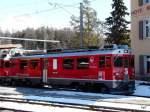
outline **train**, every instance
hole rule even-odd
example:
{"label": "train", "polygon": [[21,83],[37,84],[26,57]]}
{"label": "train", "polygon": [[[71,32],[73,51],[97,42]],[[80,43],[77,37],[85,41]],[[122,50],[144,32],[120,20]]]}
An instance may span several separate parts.
{"label": "train", "polygon": [[87,91],[92,89],[103,93],[126,94],[133,94],[135,87],[135,81],[134,56],[129,48],[122,46],[111,45],[105,47],[102,49],[89,49],[67,50],[62,50],[58,49],[48,50],[47,53],[36,54],[26,55],[20,55],[17,53],[13,56],[8,58],[8,55],[2,55],[0,59],[0,85],[13,85],[34,86],[49,85],[53,87],[64,87],[68,88],[81,89]]}

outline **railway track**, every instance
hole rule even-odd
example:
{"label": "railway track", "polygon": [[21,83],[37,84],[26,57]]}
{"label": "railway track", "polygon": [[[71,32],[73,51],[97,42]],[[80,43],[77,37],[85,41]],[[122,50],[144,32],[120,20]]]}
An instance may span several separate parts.
{"label": "railway track", "polygon": [[0,112],[30,112],[28,111],[18,110],[14,109],[6,108],[0,108]]}
{"label": "railway track", "polygon": [[[50,90],[30,88],[13,88],[1,87],[0,96],[0,103],[3,102],[13,102],[22,104],[41,105],[45,106],[62,107],[66,107],[71,108],[88,110],[93,111],[105,111],[107,110],[109,112],[115,111],[116,112],[120,111],[137,112],[142,112],[146,111],[145,112],[150,110],[150,99],[149,102],[147,104],[139,101],[141,101],[137,98],[142,96],[137,96],[136,95],[137,99],[132,101],[119,100],[121,99],[128,98],[132,100],[132,96],[135,97],[135,95],[130,96],[108,95],[100,94],[88,93],[78,92],[72,91]],[[117,107],[117,105],[121,105],[119,104],[127,105],[127,104],[132,106],[135,105],[139,108],[126,108],[126,106],[122,107]],[[106,103],[109,103],[116,106],[114,106],[102,105]],[[4,91],[7,90],[10,89],[10,91]],[[82,102],[83,101],[87,103],[83,103]],[[90,102],[91,103],[88,103],[86,102]],[[67,101],[62,101],[65,100]],[[1,104],[0,106],[1,108]]]}
{"label": "railway track", "polygon": [[[34,100],[27,99],[17,98],[4,97],[0,97],[0,102],[13,102],[21,104],[27,104],[38,105],[47,106],[62,107],[73,108],[77,109],[81,109],[93,111],[106,112],[140,112],[139,110],[133,109],[127,109],[123,108],[111,107],[100,106],[88,105],[83,104],[69,103],[52,101],[48,101]],[[2,108],[5,109],[13,111],[16,109]],[[29,111],[21,110],[20,111],[24,112],[28,112]],[[14,112],[18,111],[19,112],[19,110],[17,110]]]}

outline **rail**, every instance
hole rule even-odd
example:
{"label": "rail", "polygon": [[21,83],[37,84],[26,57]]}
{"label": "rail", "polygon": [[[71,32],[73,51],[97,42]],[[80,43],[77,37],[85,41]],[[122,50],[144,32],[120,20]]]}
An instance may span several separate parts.
{"label": "rail", "polygon": [[[3,102],[12,102],[24,104],[25,103],[37,105],[47,106],[62,107],[66,107],[70,108],[81,109],[93,111],[100,111],[115,112],[120,112],[118,111],[127,112],[125,111],[132,112],[139,112],[139,110],[135,109],[128,109],[113,107],[98,106],[92,105],[87,105],[83,104],[69,103],[64,102],[48,101],[35,100],[31,99],[33,100],[29,99],[16,98],[4,97],[0,97],[0,101]],[[148,111],[144,111],[142,112],[146,112]]]}

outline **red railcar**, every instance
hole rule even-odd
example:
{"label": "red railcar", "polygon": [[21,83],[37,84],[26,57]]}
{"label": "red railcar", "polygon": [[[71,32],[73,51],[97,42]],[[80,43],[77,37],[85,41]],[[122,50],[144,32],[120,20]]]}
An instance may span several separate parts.
{"label": "red railcar", "polygon": [[1,60],[0,63],[4,66],[0,66],[0,70],[5,72],[1,74],[0,73],[1,77],[2,75],[8,79],[15,81],[19,80],[19,81],[30,84],[39,84],[43,83],[48,84],[54,86],[61,86],[81,88],[81,87],[85,89],[93,88],[99,90],[103,92],[108,92],[108,91],[116,93],[132,93],[134,90],[134,76],[135,78],[134,69],[134,57],[128,49],[116,48],[118,49],[112,49],[92,50],[88,50],[68,51],[52,52],[48,54],[37,55],[25,56],[21,56],[12,58],[8,61],[5,61]]}

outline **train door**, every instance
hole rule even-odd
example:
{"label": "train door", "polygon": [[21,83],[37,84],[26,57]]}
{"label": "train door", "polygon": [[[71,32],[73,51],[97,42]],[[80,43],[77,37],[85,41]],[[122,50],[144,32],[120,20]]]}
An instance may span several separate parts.
{"label": "train door", "polygon": [[105,59],[105,80],[111,80],[112,78],[112,61],[111,56],[106,56]]}
{"label": "train door", "polygon": [[[48,78],[49,80],[53,78],[59,78],[63,75],[59,75],[63,73],[61,72],[60,72],[62,68],[61,67],[61,60],[57,58],[49,58],[48,61],[49,61],[48,64]],[[59,61],[60,63],[58,66]]]}
{"label": "train door", "polygon": [[43,83],[47,83],[47,78],[48,72],[47,74],[48,70],[48,59],[43,59],[43,76],[42,74]]}
{"label": "train door", "polygon": [[112,61],[111,56],[100,56],[99,61],[99,69],[100,67],[99,75],[99,79],[102,80],[111,80],[112,79],[111,75],[112,77],[111,73],[112,75]]}
{"label": "train door", "polygon": [[25,74],[28,74],[28,69],[29,63],[28,65],[28,60],[23,60],[25,59],[21,60],[20,61],[20,72],[23,77]]}
{"label": "train door", "polygon": [[124,68],[123,72],[124,74],[123,73],[124,77],[123,75],[124,79],[134,79],[135,75],[134,77],[134,56],[132,55],[125,55],[123,56],[124,64],[123,62],[124,66],[123,68]]}
{"label": "train door", "polygon": [[101,80],[105,79],[105,56],[100,56],[99,59],[99,68],[98,79]]}
{"label": "train door", "polygon": [[123,70],[124,68],[123,73],[123,75],[124,79],[128,80],[129,78],[130,73],[131,75],[131,71],[129,67],[129,60],[130,62],[129,57],[130,56],[126,55],[123,57],[123,62],[124,60],[123,65],[124,63]]}

